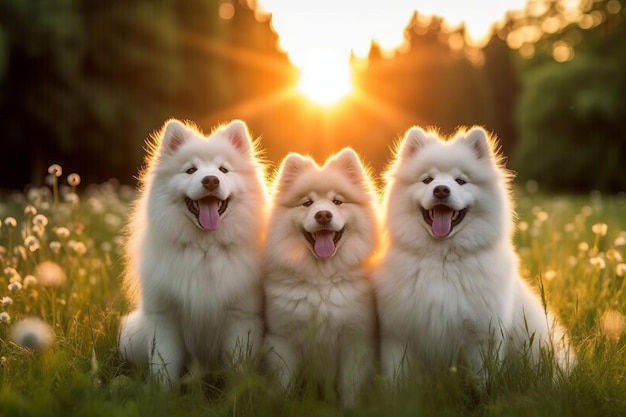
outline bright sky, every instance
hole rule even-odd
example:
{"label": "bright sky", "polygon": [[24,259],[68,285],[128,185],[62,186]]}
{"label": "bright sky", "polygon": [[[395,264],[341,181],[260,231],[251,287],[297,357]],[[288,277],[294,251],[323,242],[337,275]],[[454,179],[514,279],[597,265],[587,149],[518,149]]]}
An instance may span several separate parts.
{"label": "bright sky", "polygon": [[[525,10],[526,0],[317,0],[258,0],[260,9],[272,14],[272,23],[280,41],[280,46],[288,55],[292,63],[301,70],[300,90],[306,95],[322,104],[329,105],[351,91],[349,61],[351,50],[358,57],[366,57],[373,39],[385,50],[393,50],[403,44],[403,33],[410,21],[414,10],[418,10],[421,16],[441,15],[452,29],[465,21],[469,37],[468,42],[478,44],[488,36],[493,25],[501,21],[509,10],[518,11]],[[334,95],[327,92],[334,91]]]}
{"label": "bright sky", "polygon": [[376,2],[359,0],[259,0],[260,6],[266,11],[272,14],[272,21],[276,31],[280,37],[281,46],[288,52],[295,64],[306,59],[307,50],[318,49],[341,51],[347,58],[351,49],[360,57],[366,56],[373,38],[385,49],[392,49],[403,43],[403,32],[410,20],[414,10],[419,10],[421,15],[442,15],[448,23],[453,26],[465,21],[471,37],[478,41],[489,33],[491,25],[504,17],[507,10],[524,10],[526,0],[405,0],[380,0]]}

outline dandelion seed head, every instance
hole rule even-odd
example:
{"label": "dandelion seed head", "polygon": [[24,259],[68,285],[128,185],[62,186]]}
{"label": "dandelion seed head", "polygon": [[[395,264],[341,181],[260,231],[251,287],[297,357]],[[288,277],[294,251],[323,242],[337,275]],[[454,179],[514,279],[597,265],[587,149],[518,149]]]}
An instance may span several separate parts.
{"label": "dandelion seed head", "polygon": [[7,287],[10,292],[14,293],[20,291],[22,288],[22,283],[17,281],[13,282],[11,282]]}
{"label": "dandelion seed head", "polygon": [[11,297],[5,296],[0,299],[0,305],[2,305],[2,307],[7,307],[12,305],[13,304],[13,300]]}
{"label": "dandelion seed head", "polygon": [[63,239],[63,240],[69,238],[70,234],[70,232],[68,228],[64,227],[58,227],[54,229],[54,231],[58,238]]}
{"label": "dandelion seed head", "polygon": [[529,224],[525,221],[520,221],[518,225],[518,230],[521,232],[526,232],[528,229]]}
{"label": "dandelion seed head", "polygon": [[626,263],[620,263],[616,265],[615,269],[616,275],[620,277],[624,277],[626,274]]}
{"label": "dandelion seed head", "polygon": [[578,250],[581,252],[587,252],[589,249],[589,245],[588,243],[583,241],[578,244]]}
{"label": "dandelion seed head", "polygon": [[543,277],[548,280],[553,280],[557,275],[556,271],[552,270],[548,270],[543,273]]}
{"label": "dandelion seed head", "polygon": [[73,192],[69,192],[64,195],[64,200],[72,205],[78,205],[80,201],[79,195]]}
{"label": "dandelion seed head", "polygon": [[51,326],[46,322],[38,318],[30,317],[18,321],[11,327],[11,339],[17,344],[25,348],[40,352],[47,350],[52,344],[54,340],[54,333]]}
{"label": "dandelion seed head", "polygon": [[615,247],[619,247],[624,246],[626,245],[626,235],[621,234],[624,232],[620,232],[620,234],[615,238],[614,243],[613,243]]}
{"label": "dandelion seed head", "polygon": [[81,256],[85,254],[87,250],[87,248],[84,242],[72,240],[68,242],[68,243],[70,247],[77,255]]}
{"label": "dandelion seed head", "polygon": [[40,226],[45,228],[48,224],[48,219],[45,215],[41,214],[36,214],[33,218],[33,220],[32,221],[35,226]]}
{"label": "dandelion seed head", "polygon": [[626,324],[624,316],[619,312],[615,310],[609,310],[604,313],[601,317],[600,322],[601,331],[609,340],[613,341],[617,341],[620,337],[624,330]]}
{"label": "dandelion seed head", "polygon": [[6,364],[7,360],[8,359],[4,356],[1,356],[0,359],[0,366],[4,366]]}
{"label": "dandelion seed head", "polygon": [[54,261],[47,260],[40,263],[37,267],[35,273],[38,283],[43,286],[52,287],[57,287],[63,285],[66,281],[66,275],[63,269]]}
{"label": "dandelion seed head", "polygon": [[3,271],[3,274],[8,277],[10,277],[16,274],[17,274],[17,270],[15,268],[11,267],[5,267]]}
{"label": "dandelion seed head", "polygon": [[53,164],[49,166],[48,170],[48,174],[52,175],[58,178],[59,177],[62,175],[62,167],[58,164]]}
{"label": "dandelion seed head", "polygon": [[76,173],[72,173],[68,175],[67,180],[68,184],[73,187],[75,187],[79,185],[81,181],[80,175]]}
{"label": "dandelion seed head", "polygon": [[592,226],[592,232],[596,235],[602,237],[606,235],[608,230],[608,227],[606,223],[597,223],[593,225]]}
{"label": "dandelion seed head", "polygon": [[17,222],[15,218],[10,216],[4,219],[4,223],[7,227],[11,227],[13,228],[17,227]]}
{"label": "dandelion seed head", "polygon": [[52,241],[49,243],[49,247],[54,254],[59,254],[61,250],[62,246],[62,244],[58,241]]}
{"label": "dandelion seed head", "polygon": [[0,312],[0,323],[6,324],[10,323],[11,318],[9,314],[8,313],[3,311],[4,312]]}
{"label": "dandelion seed head", "polygon": [[24,240],[24,245],[30,252],[34,252],[38,250],[40,247],[39,241],[36,237],[31,235],[32,236],[27,236]]}
{"label": "dandelion seed head", "polygon": [[599,270],[601,270],[605,268],[606,266],[605,260],[601,257],[597,256],[589,259],[590,264],[595,268]]}
{"label": "dandelion seed head", "polygon": [[26,275],[23,280],[23,284],[24,288],[35,285],[38,283],[37,278],[33,275]]}
{"label": "dandelion seed head", "polygon": [[16,271],[9,277],[9,281],[10,283],[15,282],[22,282],[22,276]]}
{"label": "dandelion seed head", "polygon": [[24,214],[28,216],[34,216],[37,214],[37,210],[35,206],[28,204],[24,209]]}
{"label": "dandelion seed head", "polygon": [[615,249],[611,249],[607,250],[606,255],[607,259],[612,262],[622,262],[623,258],[620,252]]}
{"label": "dandelion seed head", "polygon": [[540,222],[544,222],[549,218],[549,214],[547,212],[543,211],[540,211],[536,213],[536,217]]}

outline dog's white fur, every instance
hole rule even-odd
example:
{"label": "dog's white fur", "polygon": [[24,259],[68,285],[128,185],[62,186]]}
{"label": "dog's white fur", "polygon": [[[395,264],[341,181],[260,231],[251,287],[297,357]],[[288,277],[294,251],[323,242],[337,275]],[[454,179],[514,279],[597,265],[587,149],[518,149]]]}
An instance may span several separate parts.
{"label": "dog's white fur", "polygon": [[[373,373],[376,360],[376,324],[374,300],[369,273],[369,262],[377,247],[378,226],[376,212],[377,196],[369,175],[354,151],[348,148],[329,158],[321,168],[312,159],[291,153],[283,160],[276,179],[270,216],[266,249],[266,276],[264,281],[267,334],[265,339],[266,365],[276,373],[282,388],[289,389],[299,378],[303,372],[317,383],[324,379],[332,385],[336,384],[341,401],[346,405],[352,404],[366,380]],[[333,245],[326,245],[321,249],[310,240],[315,236],[321,240],[321,233],[341,233],[341,238]],[[316,215],[326,219],[318,222]],[[311,234],[307,240],[304,231]],[[333,232],[317,232],[323,229]]]}
{"label": "dog's white fur", "polygon": [[[186,366],[194,363],[205,369],[253,355],[260,347],[263,329],[262,318],[261,256],[267,208],[263,169],[255,142],[251,140],[245,123],[237,120],[217,128],[206,138],[192,125],[171,119],[148,144],[147,168],[142,172],[140,195],[131,215],[126,253],[128,265],[126,279],[132,297],[138,307],[122,320],[119,349],[123,357],[130,362],[149,363],[152,376],[166,387],[176,382]],[[228,199],[227,208],[217,216],[216,208],[209,214],[196,215],[190,211],[184,198],[191,198],[199,211],[199,200],[210,195],[214,202]]]}
{"label": "dog's white fur", "polygon": [[[407,131],[386,174],[387,185],[383,196],[384,225],[388,233],[383,259],[375,274],[375,288],[380,320],[382,370],[387,377],[392,378],[409,373],[409,369],[422,366],[435,373],[450,369],[462,358],[479,380],[486,378],[484,360],[494,359],[499,363],[512,348],[522,352],[526,347],[535,364],[539,357],[541,348],[549,348],[562,370],[569,371],[575,359],[564,330],[551,313],[546,313],[540,298],[519,275],[517,258],[511,239],[514,218],[509,187],[511,175],[504,167],[494,140],[480,126],[458,131],[451,140],[442,140],[436,132],[414,127]],[[426,215],[437,217],[431,210],[442,203],[449,207],[430,226],[421,209],[427,210]],[[455,226],[451,221],[465,209],[464,218]]]}

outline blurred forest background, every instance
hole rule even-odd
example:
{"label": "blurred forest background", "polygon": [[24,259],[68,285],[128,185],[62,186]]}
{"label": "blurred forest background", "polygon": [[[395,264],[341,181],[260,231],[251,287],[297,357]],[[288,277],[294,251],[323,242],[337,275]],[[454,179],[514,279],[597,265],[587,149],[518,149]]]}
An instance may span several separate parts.
{"label": "blurred forest background", "polygon": [[[144,156],[143,141],[169,117],[193,120],[208,133],[212,126],[236,118],[245,119],[254,135],[261,137],[268,161],[276,165],[289,150],[307,153],[321,160],[343,146],[353,146],[376,171],[382,170],[391,155],[390,146],[410,125],[438,126],[443,134],[451,134],[458,125],[480,124],[499,136],[510,167],[518,172],[518,181],[536,180],[544,190],[626,192],[626,0],[583,0],[582,17],[574,23],[554,24],[561,18],[560,0],[545,0],[548,5],[541,13],[512,16],[481,49],[465,44],[463,28],[447,33],[440,19],[407,15],[406,46],[389,56],[373,43],[368,59],[352,59],[356,84],[362,92],[331,111],[311,106],[290,92],[298,76],[285,54],[277,49],[277,35],[271,30],[271,16],[255,15],[254,2],[238,0],[108,0],[1,0],[0,5],[0,119],[3,134],[0,155],[0,190],[22,189],[28,184],[40,184],[50,163],[60,163],[67,172],[78,172],[85,182],[101,182],[113,177],[133,186]],[[234,14],[220,17],[218,7],[226,1],[232,3]]]}

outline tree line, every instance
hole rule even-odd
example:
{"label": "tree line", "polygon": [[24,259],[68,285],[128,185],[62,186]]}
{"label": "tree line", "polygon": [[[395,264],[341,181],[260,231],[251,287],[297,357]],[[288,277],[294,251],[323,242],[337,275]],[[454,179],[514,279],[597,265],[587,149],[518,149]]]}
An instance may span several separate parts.
{"label": "tree line", "polygon": [[[132,184],[144,157],[143,141],[169,117],[193,120],[204,130],[235,117],[247,121],[253,134],[260,136],[270,164],[277,163],[288,150],[308,153],[320,159],[342,146],[353,146],[376,169],[383,169],[394,141],[411,125],[436,126],[446,135],[462,124],[480,124],[499,136],[504,151],[521,182],[533,178],[548,189],[625,191],[626,177],[620,173],[624,159],[626,97],[626,0],[594,1],[586,13],[604,13],[600,23],[588,28],[574,22],[533,42],[533,56],[525,56],[507,44],[507,34],[519,24],[536,25],[558,12],[558,0],[540,16],[515,17],[498,30],[484,48],[460,47],[450,40],[464,37],[463,28],[446,33],[440,19],[407,18],[406,47],[387,58],[374,43],[367,60],[353,59],[356,85],[363,94],[349,100],[333,112],[313,108],[287,93],[298,77],[286,54],[277,49],[277,35],[271,30],[271,16],[260,17],[243,1],[233,1],[235,14],[227,19],[218,15],[218,0],[150,0],[94,2],[89,0],[0,1],[0,120],[4,129],[0,189],[14,189],[41,182],[49,164],[56,163],[81,174],[85,182],[100,182],[112,177]],[[554,48],[564,42],[576,53],[573,59],[557,63]]]}

